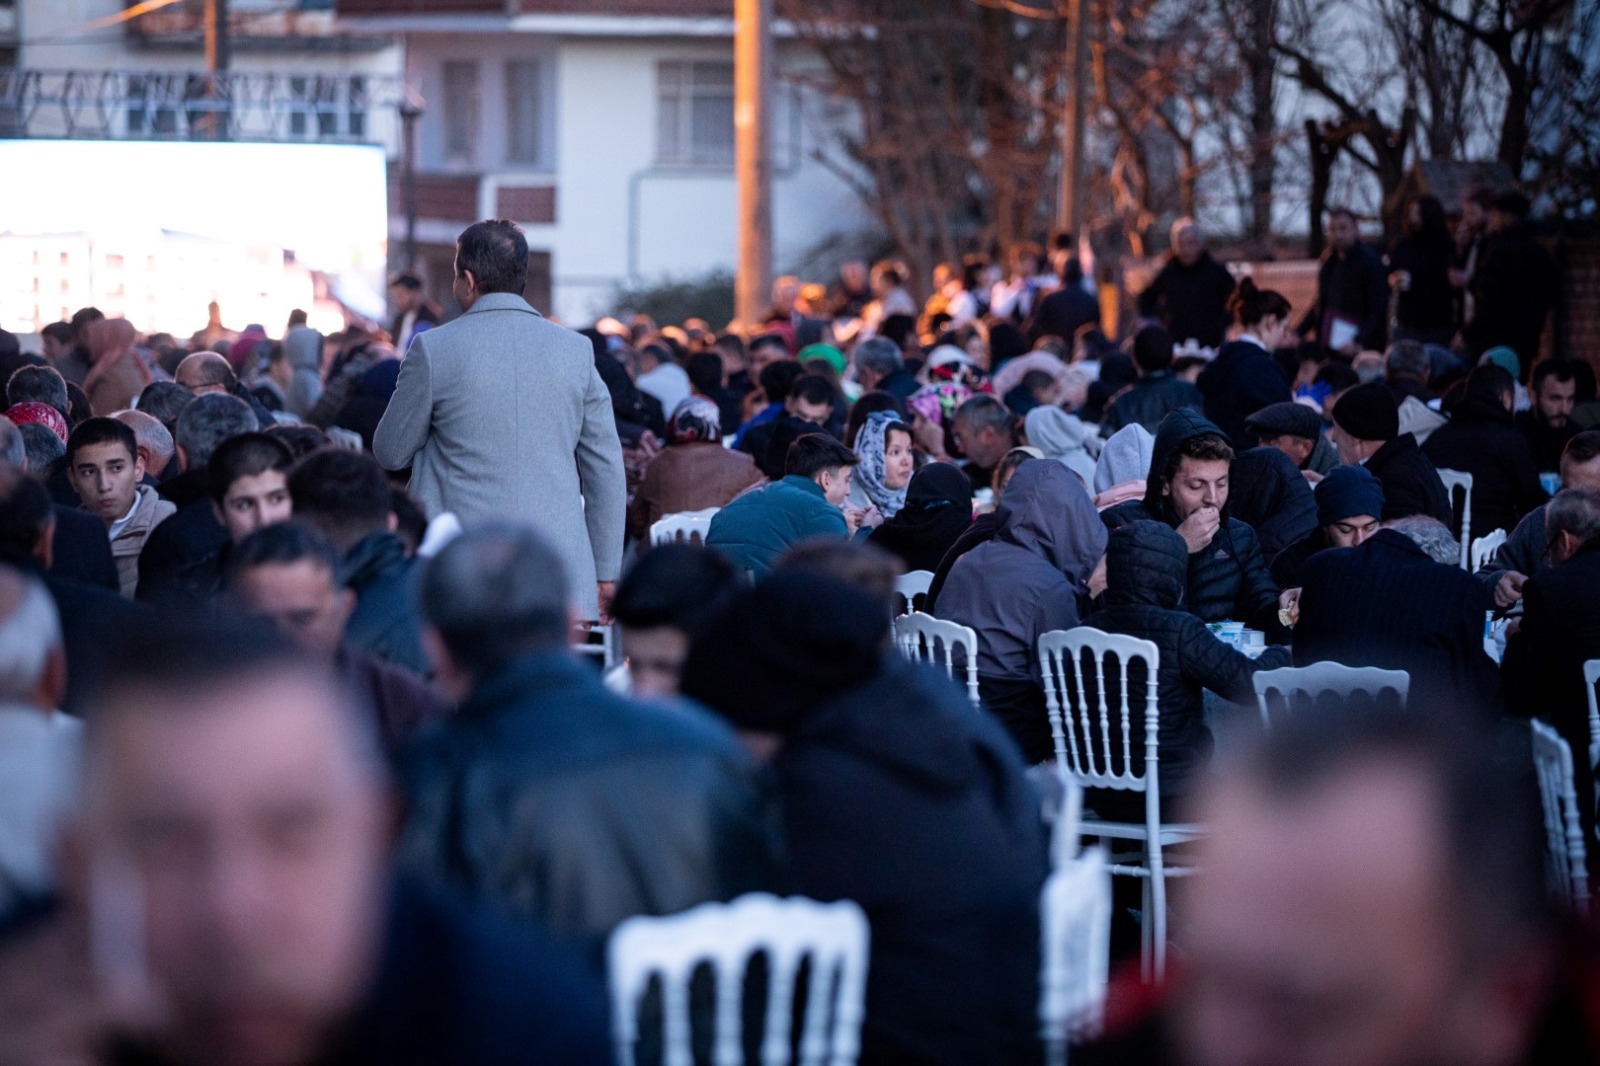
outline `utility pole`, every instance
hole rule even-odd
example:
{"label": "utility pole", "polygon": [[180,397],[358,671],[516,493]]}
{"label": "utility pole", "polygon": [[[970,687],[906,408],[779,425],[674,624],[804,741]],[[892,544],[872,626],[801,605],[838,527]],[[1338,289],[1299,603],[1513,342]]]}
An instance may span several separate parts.
{"label": "utility pole", "polygon": [[223,92],[223,83],[230,65],[231,57],[228,21],[228,0],[205,0],[203,23],[206,67],[207,71],[206,96],[209,102],[210,112],[206,121],[210,138],[218,140],[226,139],[228,135],[227,95]]}
{"label": "utility pole", "polygon": [[1083,171],[1085,100],[1088,90],[1088,75],[1085,0],[1065,0],[1068,36],[1066,52],[1067,72],[1067,95],[1063,126],[1061,182],[1057,210],[1057,229],[1078,237],[1085,222],[1084,211],[1085,177]]}
{"label": "utility pole", "polygon": [[416,189],[416,122],[424,114],[421,99],[408,88],[399,106],[399,114],[402,121],[403,141],[401,178],[405,215],[405,225],[403,269],[411,269],[417,266],[416,239],[417,217],[418,212]]}
{"label": "utility pole", "polygon": [[735,0],[735,161],[737,180],[738,267],[736,282],[736,316],[747,328],[758,322],[770,298],[772,268],[772,184],[770,138],[770,81],[772,62],[771,29],[774,0]]}

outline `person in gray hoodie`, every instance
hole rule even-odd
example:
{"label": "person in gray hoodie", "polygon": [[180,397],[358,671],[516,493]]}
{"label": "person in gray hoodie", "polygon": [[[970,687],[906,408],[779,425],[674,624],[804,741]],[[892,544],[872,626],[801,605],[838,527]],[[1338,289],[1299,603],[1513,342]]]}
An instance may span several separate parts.
{"label": "person in gray hoodie", "polygon": [[299,419],[305,419],[322,393],[321,366],[324,340],[321,333],[307,325],[304,312],[297,311],[291,315],[289,327],[283,341],[284,350],[292,369],[292,379],[285,398],[285,408]]}
{"label": "person in gray hoodie", "polygon": [[1078,626],[1087,593],[1087,580],[1106,550],[1107,532],[1079,478],[1058,462],[1027,462],[1020,466],[1003,493],[996,512],[1001,526],[996,536],[957,560],[938,599],[938,617],[971,627],[978,635],[979,692],[985,706],[1002,722],[1031,764],[1048,759],[1053,751],[1036,648],[1042,633]]}

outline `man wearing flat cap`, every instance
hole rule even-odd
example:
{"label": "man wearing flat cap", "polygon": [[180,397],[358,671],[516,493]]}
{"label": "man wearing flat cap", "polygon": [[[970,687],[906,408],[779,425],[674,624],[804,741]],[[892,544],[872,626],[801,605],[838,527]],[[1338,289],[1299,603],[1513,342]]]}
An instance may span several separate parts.
{"label": "man wearing flat cap", "polygon": [[1291,589],[1300,587],[1302,567],[1309,558],[1327,548],[1357,547],[1379,529],[1385,501],[1382,485],[1369,470],[1361,466],[1342,466],[1334,469],[1318,483],[1314,491],[1317,513],[1317,529],[1277,554],[1271,564],[1271,573],[1282,588]]}
{"label": "man wearing flat cap", "polygon": [[1314,407],[1295,401],[1285,401],[1265,406],[1245,420],[1246,429],[1255,436],[1260,446],[1275,448],[1285,453],[1311,482],[1315,483],[1340,464],[1337,449],[1324,437],[1321,417]]}
{"label": "man wearing flat cap", "polygon": [[1337,401],[1332,412],[1334,427],[1329,435],[1345,465],[1363,465],[1383,484],[1384,504],[1381,518],[1386,521],[1419,514],[1436,519],[1454,529],[1453,507],[1434,464],[1422,452],[1412,434],[1399,432],[1397,405],[1392,394],[1380,381],[1352,387]]}

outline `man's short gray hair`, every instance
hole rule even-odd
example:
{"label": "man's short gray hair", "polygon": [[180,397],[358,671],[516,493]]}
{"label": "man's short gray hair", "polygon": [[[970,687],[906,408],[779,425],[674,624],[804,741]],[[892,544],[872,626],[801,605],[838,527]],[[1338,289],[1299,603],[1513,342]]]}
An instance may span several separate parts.
{"label": "man's short gray hair", "polygon": [[1408,378],[1420,381],[1426,381],[1431,367],[1431,360],[1424,345],[1416,340],[1398,340],[1391,344],[1387,350],[1385,358],[1385,368],[1389,378]]}
{"label": "man's short gray hair", "polygon": [[[133,429],[138,447],[146,450],[163,464],[174,456],[175,445],[172,435],[158,419],[144,412],[130,409],[116,412],[112,417]],[[161,469],[147,471],[152,476],[160,476]]]}
{"label": "man's short gray hair", "polygon": [[41,582],[8,568],[0,572],[0,595],[15,602],[8,616],[0,617],[0,703],[30,702],[43,677],[52,653],[62,645],[60,620],[53,600]]}
{"label": "man's short gray hair", "polygon": [[0,418],[0,461],[21,469],[26,464],[26,445],[16,426],[8,419]]}
{"label": "man's short gray hair", "polygon": [[528,650],[565,644],[568,624],[569,588],[562,561],[541,535],[528,526],[495,523],[467,531],[445,546],[424,568],[420,589],[421,612],[428,625],[436,630],[459,667],[480,678]]}
{"label": "man's short gray hair", "polygon": [[66,449],[65,442],[51,429],[41,423],[26,423],[17,428],[25,447],[27,470],[41,480],[47,480],[57,463],[65,456]]}
{"label": "man's short gray hair", "polygon": [[904,362],[902,352],[893,342],[881,337],[873,337],[861,343],[854,352],[855,366],[862,371],[867,371],[880,377],[885,377],[902,368]]}
{"label": "man's short gray hair", "polygon": [[1545,521],[1547,536],[1552,539],[1557,532],[1569,532],[1581,543],[1600,536],[1600,491],[1582,488],[1566,488],[1557,493],[1546,508]]}
{"label": "man's short gray hair", "polygon": [[954,415],[954,420],[976,431],[991,427],[1002,435],[1014,432],[1016,420],[1014,414],[998,399],[986,393],[969,398],[958,407]]}
{"label": "man's short gray hair", "polygon": [[176,443],[185,453],[187,470],[197,469],[208,465],[216,448],[225,441],[239,435],[259,430],[258,420],[247,403],[232,395],[213,393],[196,398],[183,409],[177,422]]}
{"label": "man's short gray hair", "polygon": [[1433,518],[1422,515],[1412,515],[1385,522],[1385,527],[1405,535],[1436,563],[1458,566],[1460,561],[1460,548],[1459,543],[1444,524]]}

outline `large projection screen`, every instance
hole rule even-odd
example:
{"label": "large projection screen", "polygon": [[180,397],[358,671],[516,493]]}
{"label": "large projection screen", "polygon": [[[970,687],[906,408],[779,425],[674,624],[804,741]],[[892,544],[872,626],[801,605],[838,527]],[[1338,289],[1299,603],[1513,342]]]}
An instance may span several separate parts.
{"label": "large projection screen", "polygon": [[387,236],[386,167],[383,149],[373,146],[115,141],[0,140],[0,327],[26,335],[89,304],[132,321],[138,330],[186,336],[206,324],[207,305],[215,300],[228,327],[260,323],[277,336],[292,308],[307,309],[315,326],[329,331],[342,325],[344,306],[368,318],[382,316]]}

